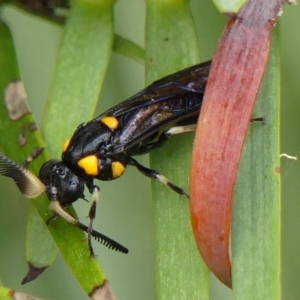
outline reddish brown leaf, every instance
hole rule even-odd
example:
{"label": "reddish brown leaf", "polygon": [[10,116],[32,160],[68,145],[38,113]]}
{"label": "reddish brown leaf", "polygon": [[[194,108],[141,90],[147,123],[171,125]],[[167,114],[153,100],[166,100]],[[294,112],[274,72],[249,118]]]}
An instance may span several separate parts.
{"label": "reddish brown leaf", "polygon": [[29,270],[24,279],[23,279],[21,283],[24,284],[25,284],[35,279],[41,274],[49,267],[47,266],[41,267],[37,267],[32,264],[33,263],[28,262]]}
{"label": "reddish brown leaf", "polygon": [[249,0],[236,16],[231,17],[224,31],[214,57],[207,86],[202,109],[196,133],[191,173],[191,206],[192,224],[198,247],[204,260],[212,272],[227,286],[231,288],[231,266],[229,254],[229,242],[231,215],[231,206],[234,184],[236,177],[243,144],[260,84],[268,57],[271,31],[284,0]]}

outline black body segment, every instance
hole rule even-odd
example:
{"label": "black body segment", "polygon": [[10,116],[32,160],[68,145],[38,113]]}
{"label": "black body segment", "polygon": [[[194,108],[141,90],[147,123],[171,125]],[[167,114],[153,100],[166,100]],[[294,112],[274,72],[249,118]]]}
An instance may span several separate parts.
{"label": "black body segment", "polygon": [[[141,173],[150,178],[156,179],[181,195],[189,196],[184,190],[173,183],[157,171],[145,167],[138,163],[132,156],[145,154],[163,145],[172,135],[195,130],[196,124],[201,107],[211,62],[209,61],[180,71],[160,79],[121,103],[109,109],[91,121],[79,125],[71,138],[63,144],[62,161],[51,159],[41,167],[38,178],[34,176],[27,176],[28,170],[18,165],[14,165],[12,161],[7,162],[5,157],[0,156],[0,174],[13,178],[24,194],[29,188],[31,178],[39,181],[39,194],[45,190],[51,203],[49,208],[54,214],[63,218],[67,221],[88,233],[88,242],[91,255],[94,255],[91,240],[92,236],[100,240],[109,247],[127,253],[127,249],[121,245],[105,236],[93,230],[92,225],[95,217],[100,188],[94,184],[93,180],[97,179],[105,181],[113,180],[121,176],[128,165],[136,167]],[[66,212],[64,208],[81,198],[85,200],[83,192],[85,185],[93,196],[89,214],[90,222],[89,226],[85,226]]]}
{"label": "black body segment", "polygon": [[[96,118],[86,123],[80,124],[71,139],[68,146],[62,154],[62,159],[65,165],[78,174],[82,176],[89,176],[77,163],[81,158],[93,154],[99,159],[98,163],[99,173],[95,176],[91,177],[103,180],[110,180],[115,179],[110,172],[110,165],[115,161],[122,162],[126,167],[129,157],[146,153],[153,149],[161,146],[168,138],[164,131],[177,124],[183,123],[185,125],[196,124],[203,98],[210,66],[210,61],[202,64],[191,67],[168,76],[155,82],[143,90],[139,92],[123,102],[108,110]],[[113,129],[106,125],[102,120],[108,117],[113,117],[119,125]]]}

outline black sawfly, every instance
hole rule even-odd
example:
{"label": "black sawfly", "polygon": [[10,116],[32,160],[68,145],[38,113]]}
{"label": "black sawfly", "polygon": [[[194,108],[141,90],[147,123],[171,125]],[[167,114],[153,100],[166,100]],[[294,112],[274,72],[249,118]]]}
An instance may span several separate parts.
{"label": "black sawfly", "polygon": [[[14,179],[21,192],[29,198],[33,198],[45,191],[50,201],[50,211],[88,233],[88,242],[90,253],[94,255],[91,240],[92,236],[103,242],[107,246],[121,252],[128,253],[127,249],[109,238],[93,230],[93,225],[100,188],[94,184],[94,179],[107,181],[116,179],[122,175],[128,165],[134,166],[145,176],[155,179],[168,186],[177,193],[189,197],[187,193],[158,172],[142,165],[135,160],[133,156],[145,154],[156,148],[160,147],[173,135],[195,130],[196,124],[200,110],[206,85],[211,62],[209,61],[185,69],[160,79],[121,103],[109,109],[91,121],[79,125],[71,138],[63,144],[62,160],[52,159],[42,165],[38,177],[25,168],[4,156],[0,154],[0,174]],[[88,227],[83,224],[66,212],[64,208],[79,199],[84,199],[84,189],[85,185],[92,195],[92,202],[89,212],[90,223]]]}

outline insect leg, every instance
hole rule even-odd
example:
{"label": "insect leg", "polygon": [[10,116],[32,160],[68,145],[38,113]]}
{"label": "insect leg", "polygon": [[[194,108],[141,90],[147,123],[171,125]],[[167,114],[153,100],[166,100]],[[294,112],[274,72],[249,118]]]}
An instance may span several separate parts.
{"label": "insect leg", "polygon": [[195,131],[196,127],[196,124],[190,124],[192,125],[178,126],[172,127],[167,130],[163,131],[158,137],[156,141],[146,144],[141,145],[135,152],[135,155],[138,155],[145,154],[155,149],[161,147],[172,135],[193,131]]}
{"label": "insect leg", "polygon": [[46,225],[48,225],[59,216],[56,214],[54,214],[46,220]]}
{"label": "insect leg", "polygon": [[176,135],[174,134],[179,134],[187,132],[195,131],[196,129],[197,124],[189,124],[191,125],[179,126],[172,127],[166,131],[166,134],[169,136]]}
{"label": "insect leg", "polygon": [[[61,205],[58,200],[54,200],[50,202],[49,210],[51,211],[55,214],[58,215],[71,224],[72,224],[81,229],[88,232],[88,244],[91,255],[93,257],[95,256],[94,253],[91,243],[91,231],[90,226],[85,230],[85,226],[63,209]],[[51,217],[51,220],[48,220],[47,223],[53,219]]]}
{"label": "insect leg", "polygon": [[87,232],[88,234],[88,242],[89,246],[92,256],[94,256],[91,242],[91,238],[93,229],[93,222],[95,218],[96,212],[97,203],[99,198],[100,190],[99,186],[93,185],[93,182],[90,182],[86,184],[89,190],[92,195],[92,203],[89,212],[89,217],[90,221]]}
{"label": "insect leg", "polygon": [[265,118],[266,117],[258,117],[250,119],[250,122],[262,122],[264,125],[266,121]]}
{"label": "insect leg", "polygon": [[185,195],[188,199],[189,198],[189,194],[186,193],[183,189],[171,182],[164,176],[155,170],[148,168],[138,163],[135,159],[131,158],[130,159],[127,165],[131,165],[136,167],[141,173],[150,178],[155,179],[171,188],[173,190],[177,193],[181,195]]}
{"label": "insect leg", "polygon": [[[49,208],[54,214],[54,216],[49,218],[47,222],[47,224],[55,218],[55,216],[59,216],[68,222],[72,224],[82,230],[88,233],[88,231],[91,229],[85,225],[81,223],[67,212],[65,211],[61,205],[58,200],[52,200],[50,204]],[[94,230],[91,230],[90,233],[95,239],[99,241],[107,247],[123,253],[128,253],[128,249],[127,248],[108,237]],[[89,244],[89,248],[92,258],[94,255],[94,253],[90,242]]]}

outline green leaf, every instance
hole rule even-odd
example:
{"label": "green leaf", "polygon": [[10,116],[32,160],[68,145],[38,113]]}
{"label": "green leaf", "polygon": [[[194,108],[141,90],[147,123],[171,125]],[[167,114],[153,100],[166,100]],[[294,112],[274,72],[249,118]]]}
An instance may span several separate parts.
{"label": "green leaf", "polygon": [[[42,127],[42,132],[50,152],[55,157],[59,157],[61,150],[61,146],[66,139],[70,137],[76,127],[81,123],[89,120],[93,117],[96,105],[110,58],[114,36],[112,22],[112,1],[80,1],[78,0],[73,2],[73,6],[70,11],[68,19],[66,23],[57,59],[51,84],[50,91],[45,110]],[[76,109],[72,109],[70,114],[70,107]]]}
{"label": "green leaf", "polygon": [[[55,67],[50,90],[43,119],[43,134],[51,154],[57,157],[61,151],[61,146],[65,139],[70,136],[78,125],[85,120],[89,120],[93,116],[111,54],[113,40],[112,15],[113,1],[100,1],[94,2],[77,0],[73,2],[64,31]],[[95,258],[91,259],[89,254],[82,251],[82,238],[68,233],[68,242],[61,243],[59,247],[64,257],[73,270],[75,275],[85,290],[89,295],[104,283],[105,276]],[[61,238],[66,237],[61,232]],[[70,227],[68,231],[74,230]]]}
{"label": "green leaf", "polygon": [[228,14],[237,13],[240,9],[247,1],[248,0],[211,0],[213,1],[215,5],[221,13]]}
{"label": "green leaf", "polygon": [[113,51],[116,53],[132,59],[138,62],[143,65],[145,64],[145,50],[134,43],[116,34],[115,35],[113,46]]}
{"label": "green leaf", "polygon": [[38,213],[34,205],[32,203],[29,210],[26,235],[26,258],[29,268],[29,270],[25,278],[23,279],[22,284],[26,283],[33,280],[46,270],[53,262],[58,252],[58,249],[52,238],[48,229],[45,222]]}
{"label": "green leaf", "polygon": [[[0,142],[0,147],[4,153],[11,158],[19,162],[25,161],[26,156],[38,145],[43,146],[41,139],[34,131],[34,121],[31,114],[27,114],[16,120],[12,120],[9,116],[3,97],[2,98],[0,104],[0,110],[1,120],[0,127],[1,131]],[[22,83],[16,81],[19,77],[19,73],[14,49],[11,37],[9,31],[3,23],[0,23],[0,29],[1,45],[0,49],[1,63],[1,69],[6,71],[1,73],[0,80],[0,88],[3,92],[2,95],[5,95],[4,90],[7,91],[8,86],[15,89],[16,93],[16,87],[20,88],[19,92],[23,92],[22,87]],[[40,231],[39,239],[34,241],[34,247],[40,251],[40,247],[44,242],[44,234],[47,233],[47,238],[50,234],[43,223],[43,227]],[[51,238],[47,243],[48,247],[42,252],[43,260],[44,262],[49,263],[48,256],[48,250],[53,247],[53,242]],[[46,200],[46,208],[48,205],[48,201]],[[56,252],[52,254],[52,260]],[[39,258],[35,262],[39,263]],[[35,232],[33,237],[36,237]]]}
{"label": "green leaf", "polygon": [[[209,291],[209,274],[200,257],[192,233],[190,222],[189,201],[185,198],[180,198],[170,189],[160,183],[153,182],[152,189],[154,205],[156,272],[157,299],[208,299]],[[147,5],[146,44],[147,63],[146,68],[146,80],[148,84],[162,76],[199,62],[198,45],[193,21],[187,1],[160,1],[148,0]],[[160,172],[172,181],[187,190],[193,134],[187,134],[180,137],[175,137],[160,149],[153,151],[150,156],[151,167]]]}
{"label": "green leaf", "polygon": [[[54,243],[50,243],[52,240],[48,230],[46,230],[47,227],[45,223],[37,213],[32,205],[29,212],[29,218],[27,226],[27,231],[31,232],[27,236],[27,261],[29,261],[37,268],[42,268],[47,266],[53,262],[57,252],[57,248]],[[44,239],[45,241],[37,247],[36,241]],[[46,237],[44,234],[44,230],[41,232],[42,227],[43,229],[44,227],[48,235]],[[52,256],[52,261],[47,258]],[[46,258],[45,253],[49,253]]]}
{"label": "green leaf", "polygon": [[[56,111],[52,111],[55,106],[48,104],[50,108],[48,117],[50,121],[51,111],[53,119],[50,135],[56,132],[58,137],[60,132],[68,127],[69,122],[73,132],[75,126],[71,121],[70,117],[66,123],[66,114],[70,105],[77,107],[78,103],[87,103],[82,96],[86,94],[97,100],[97,93],[99,93],[104,75],[105,67],[95,70],[93,65],[100,66],[87,56],[85,47],[72,49],[70,44],[85,43],[82,39],[86,39],[86,44],[90,43],[97,47],[88,38],[95,38],[95,33],[89,33],[91,24],[96,25],[102,24],[100,36],[104,37],[106,32],[107,39],[98,44],[98,51],[103,55],[97,54],[98,59],[102,57],[101,62],[107,67],[113,37],[112,30],[112,3],[109,7],[107,2],[99,4],[75,2],[74,12],[75,16],[70,12],[71,23],[73,17],[78,21],[66,34],[61,46],[61,53],[67,51],[70,56],[79,59],[78,53],[82,53],[82,60],[86,59],[85,64],[80,59],[81,71],[85,68],[90,71],[86,74],[92,78],[82,80],[83,86],[76,86],[72,95],[76,101],[69,102],[65,109],[61,108]],[[50,224],[49,228],[62,254],[85,291],[90,296],[105,284],[106,291],[112,298],[105,276],[96,259],[91,259],[84,233],[60,218]],[[38,130],[30,130],[30,126],[34,121],[30,113],[17,121],[10,120],[2,100],[1,105],[1,134],[0,138],[1,146],[8,156],[18,162],[22,162],[36,146],[45,147]],[[5,70],[0,79],[0,87],[2,91],[9,82],[18,79],[17,66],[12,43],[10,35],[6,40],[2,42],[1,56],[6,59],[0,60],[2,64],[1,70]],[[57,97],[68,95],[69,89],[72,84],[69,80],[74,80],[74,76],[63,78],[56,70],[54,77],[54,85],[52,91],[58,91]],[[45,222],[51,215],[48,208],[49,201],[45,195],[32,200]],[[70,68],[68,73],[66,69],[64,74],[71,73],[78,75],[76,65],[69,66],[70,58],[61,55],[58,64],[61,68],[64,66]],[[31,170],[36,174],[43,161],[50,159],[48,154],[45,150],[30,166]],[[20,151],[20,144],[17,138],[26,128],[25,136],[27,140],[26,147]],[[94,104],[84,108],[84,114],[93,115]],[[53,136],[50,145],[59,145],[63,142]],[[95,71],[99,72],[98,82],[94,82]],[[78,33],[82,28],[86,28],[87,32]],[[54,100],[57,106],[60,102],[60,98]],[[73,121],[78,125],[79,121],[74,117]],[[89,83],[97,85],[91,88]],[[57,121],[64,120],[65,125]],[[93,13],[94,10],[99,11],[102,13]],[[73,110],[76,115],[79,110]],[[105,41],[108,45],[104,47]],[[68,211],[74,213],[70,208]]]}
{"label": "green leaf", "polygon": [[279,159],[280,143],[279,119],[280,80],[279,52],[278,29],[273,34],[273,40],[267,68],[254,111],[254,117],[265,117],[265,124],[257,122],[251,124],[246,143],[243,150],[243,155],[238,177],[236,182],[232,231],[232,247],[233,279],[234,287],[233,291],[235,299],[281,299],[281,276],[280,245],[281,237],[280,228],[281,206],[280,163]]}
{"label": "green leaf", "polygon": [[[113,52],[131,59],[141,64],[145,65],[145,50],[133,42],[115,33],[112,48]],[[6,9],[14,11],[17,14],[25,15],[29,17],[36,16],[41,22],[41,20],[49,22],[62,28],[63,29],[65,23],[63,18],[59,23],[55,14],[44,16],[46,15],[38,11],[31,11],[29,13],[28,9],[23,6],[17,5],[16,3],[12,4],[5,2],[5,5],[3,5]],[[97,38],[99,36],[95,33]],[[46,12],[50,13],[50,10]],[[86,28],[82,30],[87,30]],[[93,26],[94,25],[88,25]],[[79,45],[74,45],[77,46]]]}
{"label": "green leaf", "polygon": [[[0,146],[3,152],[12,159],[13,159],[19,162],[23,162],[27,156],[38,144],[43,147],[40,136],[37,136],[34,132],[35,124],[31,114],[21,115],[19,119],[13,120],[9,117],[7,109],[5,106],[4,98],[5,92],[9,86],[14,89],[15,94],[18,87],[20,93],[24,92],[22,83],[20,81],[16,81],[19,77],[18,67],[11,37],[9,32],[5,25],[2,22],[0,28],[1,45],[0,49],[1,63],[1,69],[6,71],[1,73],[0,80],[0,90],[3,91],[0,104],[0,110],[1,120],[0,127],[1,131],[0,142]],[[45,240],[44,237],[45,232],[49,236],[48,230],[44,228],[46,224],[43,224],[43,227],[40,231],[38,239],[33,242],[35,249],[38,249],[37,245],[41,246]],[[43,263],[48,259],[48,252],[43,250]],[[52,239],[49,240],[47,249],[49,250],[53,245]],[[12,113],[19,110],[16,109],[11,111]],[[55,254],[51,254],[52,261]],[[48,201],[45,201],[46,205],[48,206]],[[30,233],[35,235],[31,230]],[[49,259],[47,263],[51,263]],[[38,259],[35,261],[38,263]]]}
{"label": "green leaf", "polygon": [[3,300],[17,300],[15,299],[22,300],[42,300],[42,299],[32,296],[28,294],[22,293],[13,289],[8,288],[0,287],[0,299]]}

